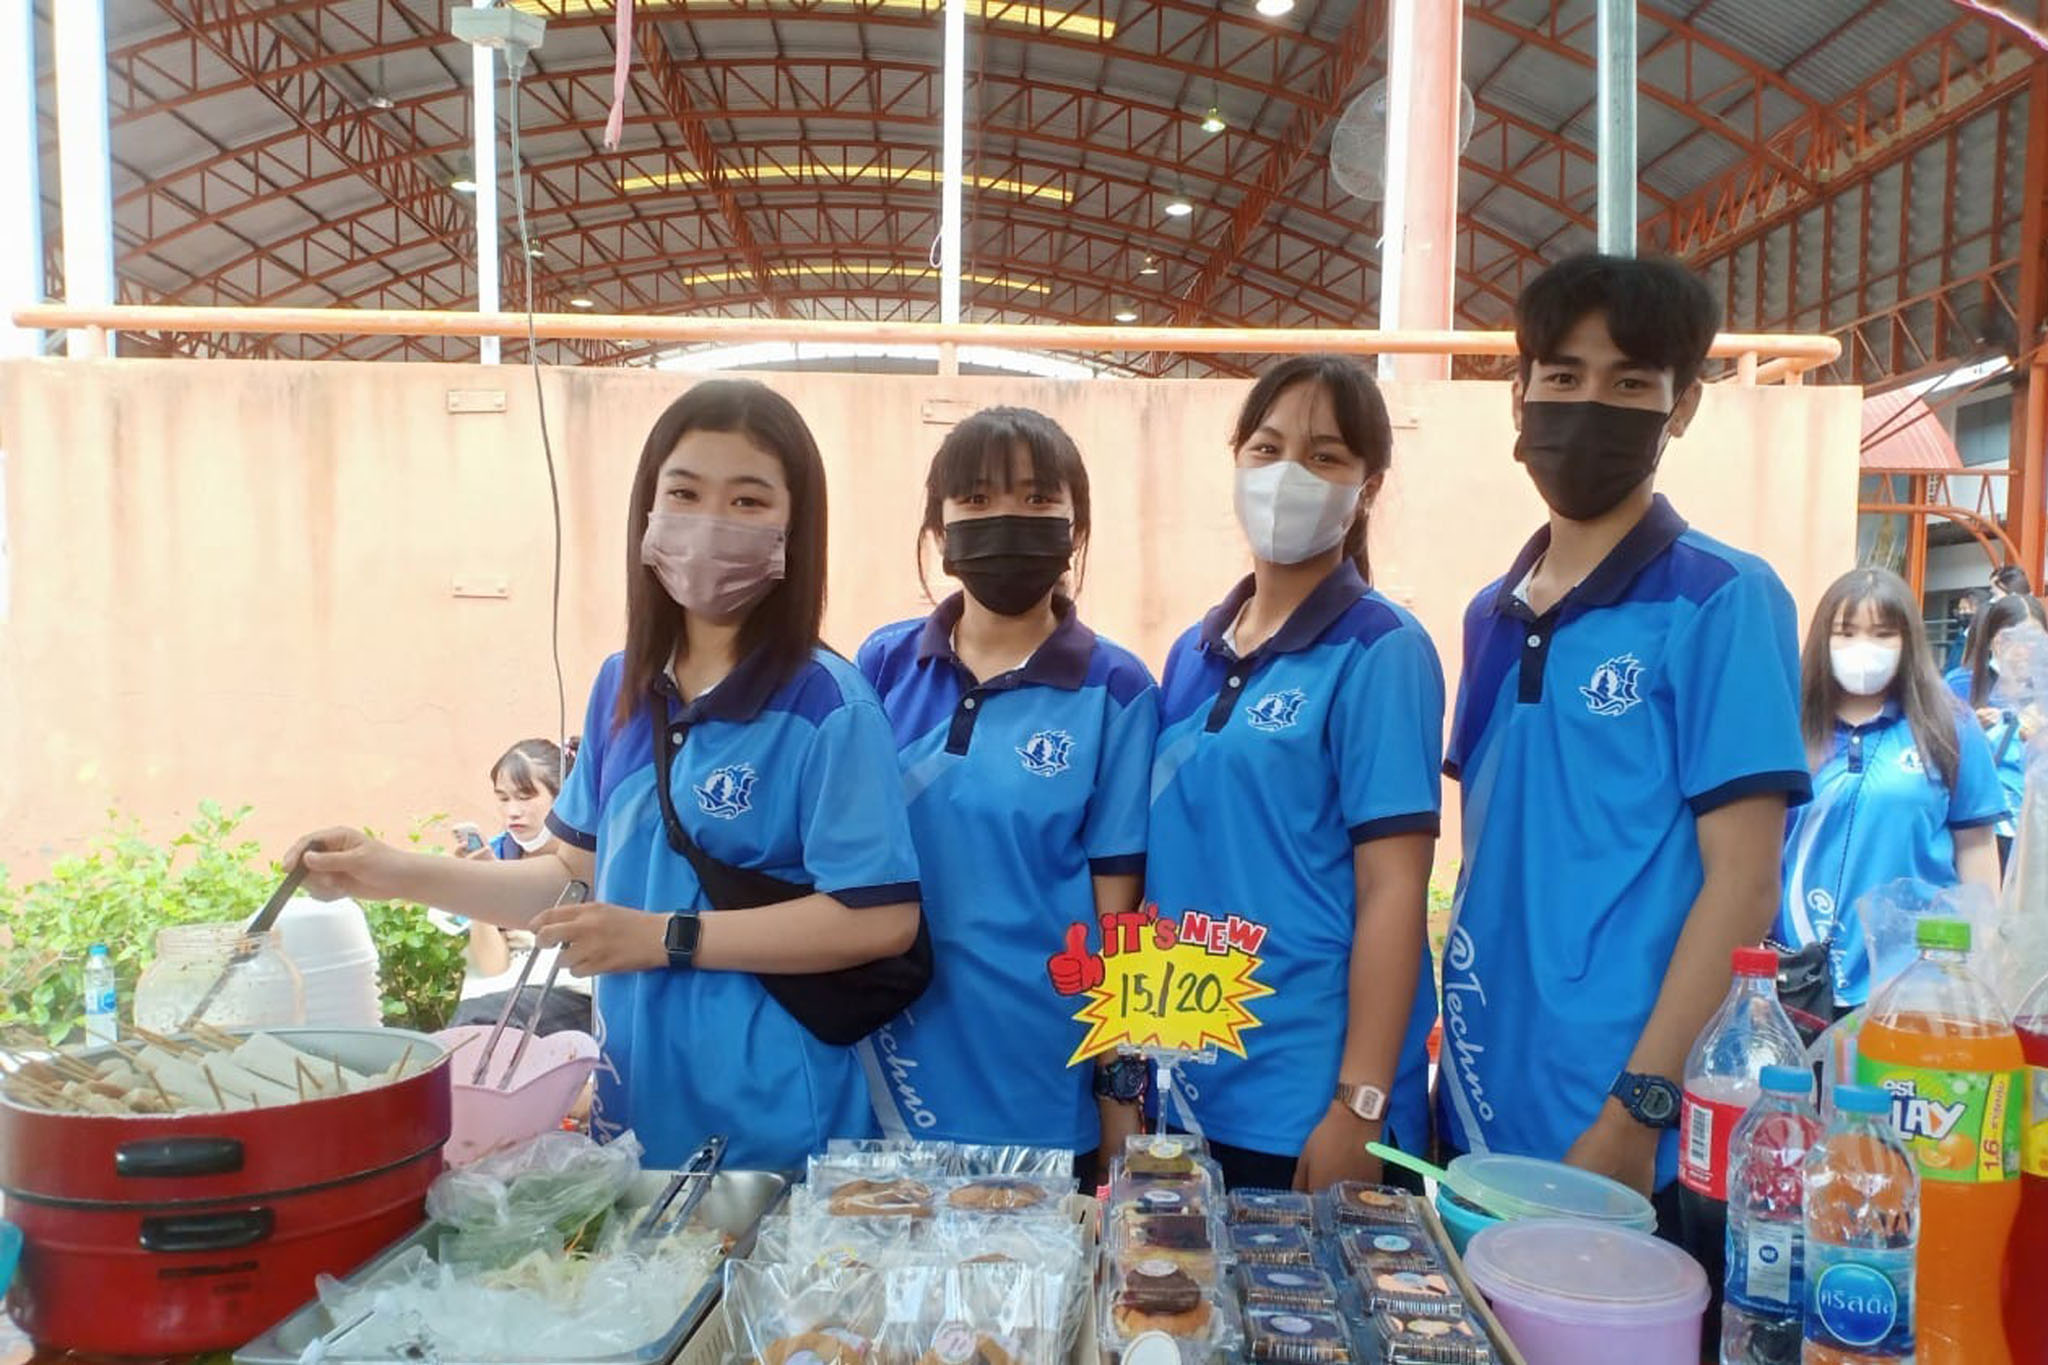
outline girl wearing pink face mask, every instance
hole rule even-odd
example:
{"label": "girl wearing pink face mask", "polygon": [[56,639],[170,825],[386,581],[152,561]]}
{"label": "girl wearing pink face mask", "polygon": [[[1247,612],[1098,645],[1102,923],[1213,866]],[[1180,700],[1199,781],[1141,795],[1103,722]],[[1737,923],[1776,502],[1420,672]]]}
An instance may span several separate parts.
{"label": "girl wearing pink face mask", "polygon": [[[316,895],[409,899],[509,927],[531,927],[571,970],[596,978],[596,1031],[604,1050],[591,1119],[601,1140],[633,1128],[654,1167],[678,1164],[711,1132],[728,1137],[727,1161],[743,1168],[791,1169],[833,1137],[869,1135],[875,1123],[854,1049],[821,1040],[761,979],[835,972],[905,955],[920,939],[917,870],[891,733],[873,692],[853,666],[821,646],[826,517],[823,466],[809,429],[786,400],[751,380],[703,381],[661,414],[643,447],[629,505],[626,648],[605,663],[590,696],[578,758],[546,822],[556,845],[515,862],[474,862],[402,852],[343,828],[312,834],[292,850]],[[704,887],[708,876],[728,907],[732,881],[777,888],[783,899],[718,910]],[[556,906],[572,879],[592,887],[594,904]]]}

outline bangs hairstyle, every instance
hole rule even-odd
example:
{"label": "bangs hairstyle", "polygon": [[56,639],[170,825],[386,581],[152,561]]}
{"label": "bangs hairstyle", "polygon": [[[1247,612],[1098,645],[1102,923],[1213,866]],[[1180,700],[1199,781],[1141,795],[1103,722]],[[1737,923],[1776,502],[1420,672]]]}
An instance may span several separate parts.
{"label": "bangs hairstyle", "polygon": [[1720,308],[1707,284],[1685,266],[1666,257],[1628,258],[1585,253],[1562,261],[1542,272],[1523,290],[1515,309],[1520,378],[1526,385],[1534,362],[1555,362],[1566,334],[1589,314],[1603,313],[1609,334],[1620,351],[1635,362],[1674,373],[1674,396],[1681,396],[1700,376],[1720,321]]}
{"label": "bangs hairstyle", "polygon": [[562,751],[553,741],[538,738],[520,741],[505,752],[490,769],[490,778],[494,786],[502,785],[523,799],[531,799],[544,790],[551,796],[559,795],[565,770]]}
{"label": "bangs hairstyle", "polygon": [[1990,665],[1997,636],[2006,630],[2030,620],[2048,629],[2048,611],[2038,599],[2022,593],[2009,595],[1980,609],[1972,625],[1965,653],[1964,666],[1970,675],[1970,703],[1973,708],[1990,706],[1994,680]]}
{"label": "bangs hairstyle", "polygon": [[1073,573],[1077,589],[1085,568],[1086,546],[1092,523],[1088,474],[1077,446],[1069,434],[1049,416],[1029,408],[1001,406],[983,409],[957,424],[943,440],[928,469],[918,555],[919,580],[930,598],[923,552],[924,540],[943,535],[946,501],[981,492],[1013,492],[1013,466],[1017,450],[1025,451],[1030,463],[1032,489],[1045,493],[1067,491],[1071,502],[1075,562]]}
{"label": "bangs hairstyle", "polygon": [[714,379],[700,382],[663,410],[645,441],[631,489],[626,544],[628,559],[628,627],[621,685],[613,720],[618,728],[652,698],[654,683],[683,644],[684,609],[671,598],[654,570],[641,563],[641,550],[661,468],[683,436],[698,431],[738,434],[780,463],[790,498],[785,574],[751,610],[739,629],[737,647],[741,658],[761,656],[777,686],[789,681],[811,661],[819,640],[825,597],[826,553],[826,484],[821,457],[809,427],[789,401],[757,380]]}
{"label": "bangs hairstyle", "polygon": [[[1362,461],[1366,482],[1385,473],[1391,466],[1392,427],[1384,397],[1369,373],[1351,357],[1328,353],[1295,356],[1270,367],[1258,379],[1240,410],[1230,445],[1233,453],[1245,446],[1263,424],[1283,392],[1301,382],[1313,383],[1328,397],[1340,435],[1348,449]],[[1367,515],[1362,507],[1344,540],[1344,555],[1354,561],[1367,584],[1372,581],[1369,559]]]}
{"label": "bangs hairstyle", "polygon": [[1841,577],[1827,590],[1815,611],[1802,656],[1802,728],[1812,767],[1831,751],[1843,691],[1833,674],[1830,646],[1836,621],[1857,615],[1865,605],[1872,607],[1878,623],[1898,632],[1902,647],[1899,669],[1886,695],[1905,715],[1919,751],[1944,785],[1953,791],[1960,762],[1956,701],[1936,671],[1916,601],[1906,581],[1888,570],[1862,567]]}

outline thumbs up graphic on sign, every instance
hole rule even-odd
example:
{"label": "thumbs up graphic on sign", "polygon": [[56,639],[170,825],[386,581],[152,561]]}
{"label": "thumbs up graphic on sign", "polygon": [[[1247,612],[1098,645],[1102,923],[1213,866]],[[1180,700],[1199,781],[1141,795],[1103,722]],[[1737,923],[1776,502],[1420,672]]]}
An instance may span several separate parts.
{"label": "thumbs up graphic on sign", "polygon": [[1078,995],[1104,983],[1106,970],[1101,957],[1087,950],[1087,924],[1075,923],[1068,927],[1064,950],[1048,960],[1048,972],[1056,993],[1064,996]]}

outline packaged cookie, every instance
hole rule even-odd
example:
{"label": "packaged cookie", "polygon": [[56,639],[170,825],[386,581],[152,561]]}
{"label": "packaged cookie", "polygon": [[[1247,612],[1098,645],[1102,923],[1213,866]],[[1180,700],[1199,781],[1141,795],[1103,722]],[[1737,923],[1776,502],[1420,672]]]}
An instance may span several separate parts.
{"label": "packaged cookie", "polygon": [[992,1175],[964,1180],[955,1184],[946,1192],[944,1202],[948,1210],[972,1214],[1031,1214],[1054,1217],[1061,1216],[1061,1201],[1064,1195],[1073,1193],[1074,1183],[1070,1176],[1061,1181],[1050,1177]]}
{"label": "packaged cookie", "polygon": [[1229,1196],[1229,1220],[1235,1223],[1288,1224],[1311,1226],[1314,1220],[1313,1202],[1309,1196],[1300,1192],[1262,1189],[1245,1189],[1232,1192]]}
{"label": "packaged cookie", "polygon": [[1463,1297],[1440,1264],[1428,1267],[1408,1269],[1374,1268],[1356,1277],[1370,1311],[1375,1315],[1456,1320],[1467,1316]]}
{"label": "packaged cookie", "polygon": [[1312,1266],[1315,1262],[1313,1238],[1308,1229],[1288,1224],[1233,1224],[1226,1229],[1226,1246],[1231,1255],[1241,1263],[1270,1266]]}
{"label": "packaged cookie", "polygon": [[873,1218],[880,1217],[930,1218],[936,1209],[936,1195],[932,1185],[925,1181],[911,1178],[879,1179],[862,1177],[838,1182],[822,1189],[821,1193],[828,1215],[835,1217]]}
{"label": "packaged cookie", "polygon": [[1248,1352],[1252,1359],[1286,1365],[1341,1365],[1351,1359],[1350,1333],[1345,1323],[1333,1312],[1324,1311],[1258,1307],[1245,1310],[1245,1332]]}
{"label": "packaged cookie", "polygon": [[1172,1261],[1154,1258],[1128,1263],[1106,1288],[1108,1324],[1117,1339],[1128,1341],[1152,1331],[1178,1339],[1210,1339],[1216,1307],[1204,1289],[1186,1270]]}
{"label": "packaged cookie", "polygon": [[723,1306],[735,1356],[762,1365],[877,1365],[875,1344],[884,1319],[884,1288],[881,1274],[868,1270],[823,1272],[807,1267],[729,1261],[725,1266]]}
{"label": "packaged cookie", "polygon": [[1469,1318],[1443,1319],[1412,1315],[1384,1314],[1372,1317],[1364,1330],[1362,1341],[1368,1353],[1368,1365],[1493,1365],[1494,1354],[1485,1336]]}
{"label": "packaged cookie", "polygon": [[1377,1270],[1418,1270],[1438,1268],[1442,1262],[1425,1233],[1419,1230],[1388,1228],[1357,1228],[1344,1233],[1337,1240],[1338,1254],[1345,1268],[1356,1277],[1367,1277]]}
{"label": "packaged cookie", "polygon": [[1363,1226],[1405,1227],[1420,1230],[1423,1226],[1421,1215],[1417,1212],[1413,1196],[1403,1190],[1359,1182],[1339,1182],[1328,1189],[1323,1197],[1328,1227]]}
{"label": "packaged cookie", "polygon": [[1237,1283],[1246,1306],[1303,1310],[1334,1311],[1339,1303],[1337,1288],[1328,1274],[1311,1266],[1276,1266],[1241,1264],[1236,1269]]}

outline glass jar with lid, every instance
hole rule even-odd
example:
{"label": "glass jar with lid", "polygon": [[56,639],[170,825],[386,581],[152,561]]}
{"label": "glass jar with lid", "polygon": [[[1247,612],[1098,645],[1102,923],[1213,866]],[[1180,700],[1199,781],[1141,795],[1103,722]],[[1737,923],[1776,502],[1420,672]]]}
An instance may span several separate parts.
{"label": "glass jar with lid", "polygon": [[140,977],[135,991],[133,1015],[137,1027],[165,1033],[179,1032],[216,982],[221,984],[202,1016],[203,1022],[224,1029],[257,1029],[295,1026],[304,1023],[305,1009],[301,976],[283,948],[282,934],[275,930],[251,935],[239,923],[169,927],[158,932],[156,958]]}

